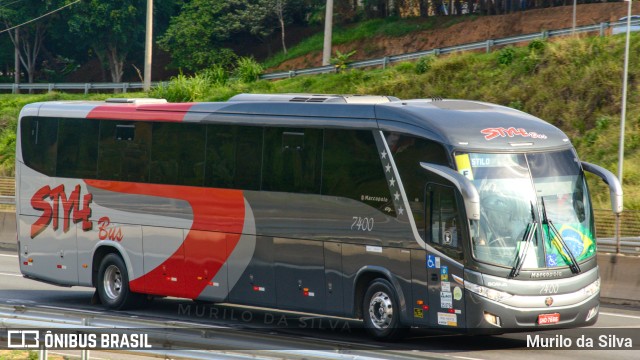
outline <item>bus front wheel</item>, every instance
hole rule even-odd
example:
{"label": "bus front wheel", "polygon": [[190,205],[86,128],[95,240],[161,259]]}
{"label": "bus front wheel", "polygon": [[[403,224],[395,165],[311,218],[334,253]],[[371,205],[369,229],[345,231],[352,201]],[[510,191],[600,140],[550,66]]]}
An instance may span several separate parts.
{"label": "bus front wheel", "polygon": [[98,275],[97,291],[101,302],[108,308],[116,310],[121,310],[133,307],[140,301],[142,295],[131,292],[129,285],[129,279],[126,267],[121,257],[116,254],[112,253],[105,256],[100,264]]}
{"label": "bus front wheel", "polygon": [[400,312],[396,292],[391,284],[386,279],[376,279],[369,284],[363,300],[363,313],[364,325],[370,335],[379,340],[392,340],[397,339],[403,336],[407,329],[400,324]]}

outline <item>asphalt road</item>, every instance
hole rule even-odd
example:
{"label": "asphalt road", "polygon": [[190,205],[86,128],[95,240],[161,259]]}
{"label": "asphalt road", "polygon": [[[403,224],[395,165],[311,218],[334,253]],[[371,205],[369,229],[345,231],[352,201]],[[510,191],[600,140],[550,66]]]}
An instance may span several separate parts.
{"label": "asphalt road", "polygon": [[[594,340],[594,347],[585,350],[567,349],[550,350],[527,343],[527,334],[509,334],[498,336],[471,336],[438,333],[422,330],[412,331],[407,339],[392,344],[372,341],[363,333],[361,322],[347,319],[322,317],[305,314],[219,304],[215,305],[196,303],[189,300],[169,298],[157,299],[143,309],[123,312],[108,311],[99,305],[91,305],[93,289],[77,287],[68,288],[54,286],[23,278],[19,272],[17,254],[0,250],[0,305],[24,305],[46,310],[85,311],[131,319],[145,319],[169,323],[191,324],[194,328],[201,326],[216,326],[223,330],[227,329],[238,335],[236,345],[239,350],[286,349],[306,350],[340,348],[340,354],[349,354],[373,358],[416,359],[427,358],[466,359],[500,359],[522,357],[541,359],[639,359],[640,353],[640,309],[602,304],[598,321],[595,326],[588,328],[536,333],[546,339],[571,338],[574,345],[580,337]],[[614,341],[630,337],[633,342],[633,350],[600,350],[601,341],[608,343],[613,340],[616,349],[625,348]]]}

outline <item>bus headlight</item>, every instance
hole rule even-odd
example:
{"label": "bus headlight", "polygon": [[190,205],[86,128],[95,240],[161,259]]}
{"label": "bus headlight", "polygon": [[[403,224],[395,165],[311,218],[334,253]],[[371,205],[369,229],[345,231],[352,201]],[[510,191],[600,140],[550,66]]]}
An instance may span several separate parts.
{"label": "bus headlight", "polygon": [[600,279],[597,280],[589,285],[587,287],[583,288],[583,293],[588,296],[591,296],[598,293],[600,289]]}
{"label": "bus headlight", "polygon": [[485,297],[496,302],[500,302],[514,295],[501,291],[500,291],[482,286],[466,281],[464,283],[466,289],[481,296]]}

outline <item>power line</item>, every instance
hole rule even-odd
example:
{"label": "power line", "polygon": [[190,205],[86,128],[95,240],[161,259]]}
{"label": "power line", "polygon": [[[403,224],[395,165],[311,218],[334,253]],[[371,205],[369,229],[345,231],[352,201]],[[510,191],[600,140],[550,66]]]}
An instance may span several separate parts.
{"label": "power line", "polygon": [[1,34],[25,25],[36,21],[50,15],[62,10],[81,1],[82,0],[77,0],[69,4],[63,6],[57,9],[42,15],[36,18],[30,20],[23,23],[4,30],[0,31],[0,35]]}
{"label": "power line", "polygon": [[5,8],[9,6],[10,5],[12,5],[19,2],[26,1],[24,0],[14,0],[14,1],[7,3],[0,3],[0,7],[3,8]]}

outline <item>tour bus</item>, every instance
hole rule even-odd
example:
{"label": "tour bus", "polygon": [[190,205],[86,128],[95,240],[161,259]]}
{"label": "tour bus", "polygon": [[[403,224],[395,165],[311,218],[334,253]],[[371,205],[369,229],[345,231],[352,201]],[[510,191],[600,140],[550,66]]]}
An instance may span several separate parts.
{"label": "tour bus", "polygon": [[594,173],[608,184],[614,213],[622,212],[622,190],[616,177],[602,167],[580,161],[567,136],[553,125],[520,111],[484,102],[442,99],[404,100],[381,96],[281,94],[240,94],[223,103],[170,103],[160,99],[113,99],[101,102],[59,101],[29,104],[21,111],[17,136],[16,167],[19,262],[24,277],[58,285],[96,287],[99,301],[110,310],[134,307],[153,297],[176,297],[216,303],[230,303],[361,319],[372,336],[382,339],[397,338],[411,327],[506,332],[592,325],[597,321],[600,289],[593,212],[584,172]]}

